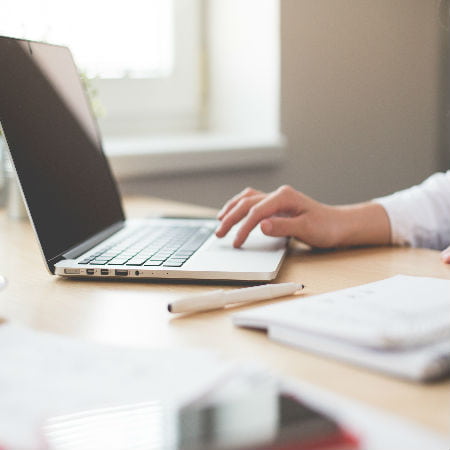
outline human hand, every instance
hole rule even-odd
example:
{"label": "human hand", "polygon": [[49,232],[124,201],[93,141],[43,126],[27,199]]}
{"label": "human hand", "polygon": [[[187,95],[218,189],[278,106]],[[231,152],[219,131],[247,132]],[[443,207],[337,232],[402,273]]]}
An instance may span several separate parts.
{"label": "human hand", "polygon": [[447,264],[450,264],[450,246],[445,249],[445,250],[441,252],[441,257],[443,262]]}
{"label": "human hand", "polygon": [[233,245],[237,248],[242,246],[251,231],[259,224],[263,233],[269,236],[292,236],[312,246],[325,248],[337,245],[339,240],[341,210],[337,207],[328,206],[314,200],[289,186],[282,186],[269,194],[251,188],[247,188],[227,202],[217,216],[221,223],[216,232],[217,237],[224,237],[232,227],[242,220],[242,223],[236,235]]}

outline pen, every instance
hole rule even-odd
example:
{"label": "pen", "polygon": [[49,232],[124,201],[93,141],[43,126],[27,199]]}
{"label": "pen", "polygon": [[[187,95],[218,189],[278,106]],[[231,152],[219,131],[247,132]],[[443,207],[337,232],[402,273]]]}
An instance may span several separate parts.
{"label": "pen", "polygon": [[216,290],[201,294],[181,298],[168,304],[168,308],[169,312],[176,313],[195,312],[222,308],[227,305],[232,304],[265,300],[290,295],[304,288],[304,284],[289,282],[288,283],[270,284],[252,287],[230,290]]}

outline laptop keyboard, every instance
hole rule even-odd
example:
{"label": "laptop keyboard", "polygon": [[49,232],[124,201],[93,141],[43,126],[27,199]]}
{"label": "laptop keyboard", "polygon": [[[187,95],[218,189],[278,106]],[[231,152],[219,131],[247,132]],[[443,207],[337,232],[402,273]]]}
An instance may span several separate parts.
{"label": "laptop keyboard", "polygon": [[132,266],[155,267],[159,266],[172,267],[181,267],[199,248],[209,237],[213,233],[213,229],[205,226],[178,225],[171,226],[144,226],[124,237],[120,241],[112,242],[109,246],[105,247],[81,260],[77,264],[86,264],[100,266]]}

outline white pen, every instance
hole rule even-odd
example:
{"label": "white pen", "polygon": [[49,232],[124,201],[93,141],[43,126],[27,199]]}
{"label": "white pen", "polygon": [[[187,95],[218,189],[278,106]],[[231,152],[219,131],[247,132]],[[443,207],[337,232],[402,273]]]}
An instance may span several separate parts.
{"label": "white pen", "polygon": [[176,313],[195,312],[222,308],[226,305],[265,300],[290,295],[304,288],[304,284],[288,282],[287,283],[269,284],[252,287],[229,290],[216,290],[201,294],[184,297],[174,301],[168,304],[168,308],[169,312]]}

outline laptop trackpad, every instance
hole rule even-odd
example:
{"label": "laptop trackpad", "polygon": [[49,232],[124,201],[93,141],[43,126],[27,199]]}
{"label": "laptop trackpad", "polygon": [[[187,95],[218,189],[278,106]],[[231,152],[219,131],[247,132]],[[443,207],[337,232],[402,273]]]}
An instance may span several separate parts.
{"label": "laptop trackpad", "polygon": [[231,230],[224,238],[212,240],[210,249],[229,251],[245,251],[270,252],[286,248],[286,238],[280,238],[270,237],[263,234],[259,227],[256,227],[250,234],[244,244],[240,249],[235,249],[233,246],[233,242],[236,236],[237,230]]}
{"label": "laptop trackpad", "polygon": [[214,236],[200,249],[190,262],[189,266],[193,265],[206,265],[209,270],[254,271],[270,272],[274,270],[278,267],[286,248],[287,238],[277,238],[265,236],[259,228],[252,231],[248,238],[242,247],[238,249],[234,248],[232,244],[235,236],[235,232],[230,232],[226,237],[219,239]]}

